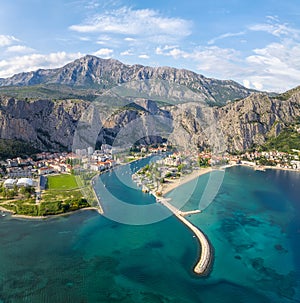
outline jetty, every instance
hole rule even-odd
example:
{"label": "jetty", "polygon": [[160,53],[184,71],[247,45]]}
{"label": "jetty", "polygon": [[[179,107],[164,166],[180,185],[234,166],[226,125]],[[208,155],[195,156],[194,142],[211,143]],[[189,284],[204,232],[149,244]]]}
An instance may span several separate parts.
{"label": "jetty", "polygon": [[182,210],[180,213],[181,216],[188,216],[189,215],[201,213],[201,210],[197,209],[199,210],[194,210],[183,212]]}
{"label": "jetty", "polygon": [[[165,198],[155,196],[158,203],[160,203],[166,207],[182,222],[191,230],[192,230],[198,240],[201,247],[201,254],[197,263],[194,267],[194,272],[197,274],[202,275],[206,275],[209,271],[212,259],[212,253],[211,249],[210,244],[205,235],[195,226],[184,217],[188,213],[196,213],[195,211],[187,212],[182,212],[174,206],[169,203]],[[196,212],[199,214],[200,210]]]}

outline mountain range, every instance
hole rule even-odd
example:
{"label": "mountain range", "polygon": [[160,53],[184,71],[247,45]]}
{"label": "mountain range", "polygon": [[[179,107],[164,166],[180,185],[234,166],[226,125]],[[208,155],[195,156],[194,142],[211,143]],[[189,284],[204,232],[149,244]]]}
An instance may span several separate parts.
{"label": "mountain range", "polygon": [[[250,90],[233,81],[211,79],[187,70],[183,70],[167,67],[147,67],[139,65],[126,65],[114,59],[105,60],[92,56],[86,56],[60,68],[18,74],[6,79],[0,79],[0,140],[20,142],[42,150],[71,150],[73,146],[73,135],[84,125],[102,125],[101,131],[95,134],[94,144],[108,143],[112,144],[122,129],[127,128],[139,138],[139,142],[147,144],[161,142],[161,135],[153,135],[153,125],[161,118],[172,122],[172,130],[169,139],[179,146],[215,147],[217,142],[222,151],[237,152],[244,151],[255,146],[262,146],[271,138],[276,137],[288,127],[298,123],[300,115],[300,89],[298,88],[276,96],[261,92]],[[92,134],[83,133],[83,142]],[[95,114],[99,110],[99,116]],[[133,123],[139,121],[138,125]],[[86,144],[90,144],[87,139]]]}
{"label": "mountain range", "polygon": [[54,69],[40,69],[36,71],[17,74],[9,78],[4,79],[0,79],[0,86],[3,92],[16,92],[16,86],[21,92],[26,86],[28,94],[28,88],[40,91],[42,87],[49,94],[57,89],[64,96],[67,90],[67,96],[70,94],[81,96],[86,94],[86,90],[95,95],[100,92],[128,82],[133,83],[139,81],[164,81],[173,84],[184,86],[197,93],[199,100],[203,100],[214,105],[222,105],[230,101],[247,97],[254,91],[246,88],[236,82],[229,80],[220,80],[207,78],[202,75],[183,69],[179,69],[168,67],[151,67],[139,65],[127,65],[113,59],[102,59],[89,55],[68,64],[60,68]]}

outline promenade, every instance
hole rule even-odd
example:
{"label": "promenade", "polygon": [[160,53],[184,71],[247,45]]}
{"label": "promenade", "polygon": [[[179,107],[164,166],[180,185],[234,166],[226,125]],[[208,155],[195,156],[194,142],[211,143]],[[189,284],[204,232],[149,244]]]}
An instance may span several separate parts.
{"label": "promenade", "polygon": [[[195,235],[199,241],[201,248],[201,254],[199,259],[197,263],[194,268],[194,271],[196,274],[203,275],[207,274],[208,271],[211,263],[212,254],[211,250],[210,245],[205,235],[195,226],[185,218],[184,219],[184,215],[186,215],[186,213],[182,212],[168,202],[167,199],[160,197],[156,197],[156,201],[160,203],[166,207],[181,221],[191,230],[192,230]],[[195,214],[195,211],[190,212]]]}

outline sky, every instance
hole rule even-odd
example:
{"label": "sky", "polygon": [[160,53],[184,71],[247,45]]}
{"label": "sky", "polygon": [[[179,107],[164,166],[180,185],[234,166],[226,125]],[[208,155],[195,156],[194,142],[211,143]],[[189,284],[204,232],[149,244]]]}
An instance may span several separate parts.
{"label": "sky", "polygon": [[32,71],[41,68],[53,68],[60,67],[87,54],[94,55],[103,58],[114,58],[126,64],[139,64],[151,66],[169,66],[191,70],[210,78],[233,80],[249,88],[268,91],[282,92],[300,85],[300,0],[204,0],[142,0],[107,0],[103,1],[91,0],[0,0],[0,78],[7,78],[17,73]]}

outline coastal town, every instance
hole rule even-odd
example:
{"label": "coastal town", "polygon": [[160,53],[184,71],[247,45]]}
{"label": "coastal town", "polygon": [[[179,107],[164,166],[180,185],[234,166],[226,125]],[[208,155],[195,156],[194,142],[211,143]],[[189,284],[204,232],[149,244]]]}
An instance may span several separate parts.
{"label": "coastal town", "polygon": [[93,175],[109,169],[118,164],[113,159],[110,151],[104,145],[101,150],[94,151],[91,147],[86,150],[77,150],[73,153],[61,152],[54,153],[46,152],[39,153],[27,158],[19,158],[9,159],[0,162],[1,167],[0,196],[0,208],[4,217],[4,211],[9,211],[15,214],[20,215],[34,217],[40,217],[61,214],[80,209],[90,207],[92,203],[96,198],[90,196],[86,197],[83,193],[89,193],[93,192],[90,182],[86,184],[81,184],[76,177],[76,172],[80,171],[84,168],[91,170]]}
{"label": "coastal town", "polygon": [[243,165],[252,167],[256,170],[260,170],[262,171],[268,168],[286,169],[291,170],[300,171],[300,166],[299,155],[300,151],[294,150],[292,154],[277,151],[263,152],[254,151],[252,152],[248,152],[238,155],[232,155],[228,154],[223,156],[214,155],[210,152],[202,152],[191,154],[176,152],[165,155],[160,159],[147,165],[134,174],[133,174],[132,178],[141,188],[143,192],[155,192],[155,195],[162,196],[175,187],[170,185],[179,180],[185,179],[188,176],[197,176],[201,174],[201,169],[210,167],[211,168],[222,169],[229,166],[238,165]]}
{"label": "coastal town", "polygon": [[[203,169],[220,168],[230,165],[245,165],[258,170],[264,170],[268,168],[286,169],[300,171],[299,150],[294,150],[290,153],[275,151],[255,151],[242,153],[238,155],[225,154],[221,156],[215,155],[208,151],[203,151],[194,153],[188,152],[179,152],[165,143],[151,146],[139,145],[131,147],[130,151],[114,151],[112,146],[103,144],[100,150],[95,150],[91,147],[84,149],[78,149],[73,152],[59,152],[55,153],[45,152],[39,153],[27,158],[19,158],[7,159],[0,162],[0,172],[1,176],[0,191],[1,197],[0,208],[11,210],[16,213],[25,213],[33,216],[54,214],[90,206],[80,190],[82,186],[78,185],[74,175],[83,171],[93,176],[111,169],[118,165],[153,155],[159,155],[158,159],[142,168],[131,177],[144,192],[152,192],[161,197],[178,185],[178,180],[191,179],[203,173]],[[55,202],[57,199],[63,204],[55,210],[42,212],[36,210],[42,202]],[[60,197],[68,195],[61,193],[65,190],[72,191],[72,197],[82,202],[72,205],[64,205],[67,199]],[[19,206],[20,201],[26,201],[28,205],[33,203],[38,205],[28,213]],[[52,184],[55,179],[60,180],[54,189],[58,192],[49,190],[49,179]],[[73,183],[69,187],[63,184],[69,182]],[[64,179],[59,179],[59,176],[64,176]],[[52,193],[50,201],[49,196],[50,191]],[[84,186],[91,186],[89,183]]]}

